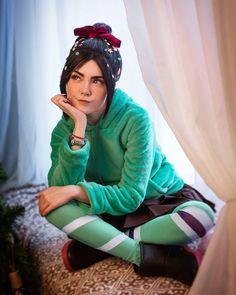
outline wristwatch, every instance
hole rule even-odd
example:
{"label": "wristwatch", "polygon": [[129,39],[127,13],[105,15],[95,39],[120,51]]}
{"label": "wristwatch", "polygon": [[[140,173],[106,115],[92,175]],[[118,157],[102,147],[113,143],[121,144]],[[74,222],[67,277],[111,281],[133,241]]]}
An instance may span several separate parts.
{"label": "wristwatch", "polygon": [[70,146],[73,147],[71,146],[76,146],[83,147],[85,144],[86,143],[82,140],[77,140],[73,138],[70,140]]}

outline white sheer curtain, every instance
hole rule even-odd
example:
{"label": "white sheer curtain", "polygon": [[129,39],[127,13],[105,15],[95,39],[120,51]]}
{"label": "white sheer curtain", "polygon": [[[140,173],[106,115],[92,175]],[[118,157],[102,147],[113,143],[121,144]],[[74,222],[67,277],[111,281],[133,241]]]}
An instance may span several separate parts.
{"label": "white sheer curtain", "polygon": [[15,41],[15,45],[11,40],[11,52],[8,48],[1,59],[3,65],[8,55],[11,61],[15,55],[15,62],[12,67],[6,64],[0,68],[8,67],[9,73],[6,83],[1,83],[7,94],[3,95],[1,99],[1,105],[6,106],[5,100],[11,106],[6,113],[1,106],[1,119],[5,120],[5,124],[1,125],[2,133],[0,151],[0,159],[10,178],[7,187],[23,185],[30,183],[40,183],[45,182],[50,163],[50,136],[52,129],[61,115],[60,111],[51,103],[50,98],[59,92],[59,80],[61,71],[68,53],[75,39],[73,32],[73,28],[97,22],[106,22],[112,26],[114,34],[122,40],[121,52],[123,60],[123,73],[117,86],[122,88],[139,103],[149,111],[156,124],[159,142],[167,155],[175,165],[180,175],[188,182],[194,182],[194,170],[176,140],[157,108],[143,81],[134,46],[128,27],[125,8],[122,0],[69,0],[33,0],[9,1],[5,0],[1,2],[8,13],[7,15],[3,8],[1,12],[3,16],[10,15],[0,20],[6,19],[9,24],[0,28],[6,28],[1,45],[8,44],[5,36]]}
{"label": "white sheer curtain", "polygon": [[226,204],[222,210],[212,239],[196,279],[189,294],[231,295],[236,294],[236,234],[235,230],[236,222],[236,103],[235,95],[236,91],[236,20],[235,16],[236,2],[232,0],[224,1],[217,0],[187,1],[182,0],[178,1],[163,0],[135,1],[135,10],[132,1],[125,0],[129,26],[134,40],[145,82],[156,101],[160,110],[171,127],[189,158],[203,178],[216,193]]}

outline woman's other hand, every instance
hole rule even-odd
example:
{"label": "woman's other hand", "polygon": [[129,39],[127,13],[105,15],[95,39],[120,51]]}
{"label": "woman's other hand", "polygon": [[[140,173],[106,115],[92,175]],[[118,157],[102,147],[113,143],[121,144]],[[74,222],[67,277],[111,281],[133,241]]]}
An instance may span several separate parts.
{"label": "woman's other hand", "polygon": [[82,202],[88,204],[90,204],[87,194],[83,188],[79,186],[75,185],[67,185],[65,186],[53,186],[46,189],[40,192],[39,197],[39,211],[41,215],[41,216],[45,216],[50,212],[55,209],[74,199]]}
{"label": "woman's other hand", "polygon": [[72,185],[69,185],[65,186],[53,186],[46,189],[42,191],[39,195],[39,211],[42,217],[43,216],[44,216],[54,209],[55,209],[72,200],[75,195],[78,194],[78,186]]}

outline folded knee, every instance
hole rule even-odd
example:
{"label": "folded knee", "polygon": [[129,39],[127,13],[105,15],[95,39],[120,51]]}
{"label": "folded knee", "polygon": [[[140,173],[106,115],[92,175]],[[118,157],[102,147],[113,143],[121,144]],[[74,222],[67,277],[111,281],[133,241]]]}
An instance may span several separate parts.
{"label": "folded knee", "polygon": [[182,208],[173,214],[172,218],[176,224],[180,227],[191,240],[194,240],[198,238],[201,238],[206,235],[206,234],[214,225],[214,213],[208,205],[206,205],[207,207],[203,206],[199,207],[195,206],[187,206],[183,208]]}

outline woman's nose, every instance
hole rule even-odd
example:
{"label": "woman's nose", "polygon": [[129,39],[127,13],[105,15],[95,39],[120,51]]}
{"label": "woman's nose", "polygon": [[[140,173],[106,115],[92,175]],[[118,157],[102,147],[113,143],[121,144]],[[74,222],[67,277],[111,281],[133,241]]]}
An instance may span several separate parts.
{"label": "woman's nose", "polygon": [[86,96],[90,96],[91,94],[91,90],[90,83],[88,82],[84,82],[81,86],[80,93],[81,91],[81,95]]}

